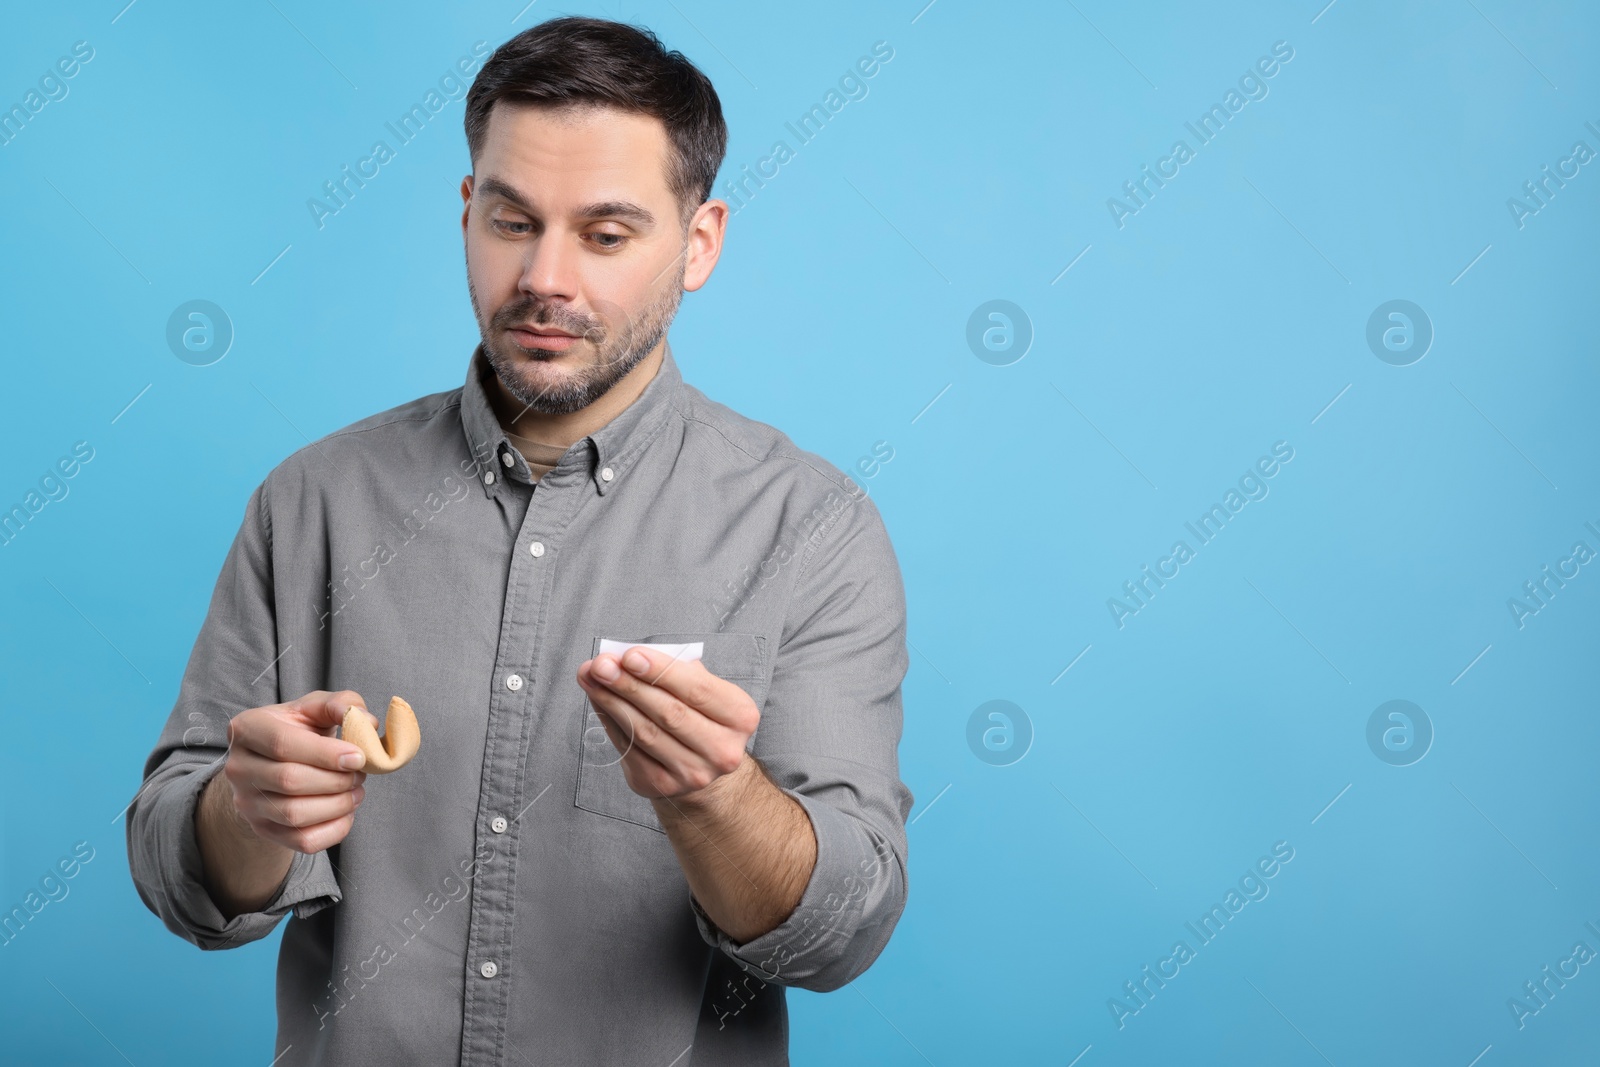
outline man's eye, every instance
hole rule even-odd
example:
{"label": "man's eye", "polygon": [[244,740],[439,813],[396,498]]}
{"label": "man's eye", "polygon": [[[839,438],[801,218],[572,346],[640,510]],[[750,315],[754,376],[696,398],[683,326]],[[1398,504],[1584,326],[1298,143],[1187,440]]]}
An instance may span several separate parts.
{"label": "man's eye", "polygon": [[[507,232],[519,235],[527,232],[531,228],[531,224],[524,222],[512,222],[504,220],[494,219],[490,223],[502,232]],[[513,229],[516,227],[523,227],[523,229]]]}
{"label": "man's eye", "polygon": [[624,235],[602,232],[598,232],[588,235],[597,239],[600,247],[607,250],[613,250],[619,248],[628,238]]}

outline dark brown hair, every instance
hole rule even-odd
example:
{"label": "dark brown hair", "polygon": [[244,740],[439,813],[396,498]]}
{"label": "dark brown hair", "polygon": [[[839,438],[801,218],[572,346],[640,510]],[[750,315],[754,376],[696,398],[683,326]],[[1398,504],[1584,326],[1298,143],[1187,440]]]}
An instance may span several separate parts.
{"label": "dark brown hair", "polygon": [[464,123],[470,158],[475,166],[486,136],[491,108],[498,101],[555,107],[602,106],[653,117],[663,122],[672,151],[666,175],[669,188],[679,202],[682,223],[707,199],[726,150],[727,130],[716,92],[708,78],[678,51],[667,51],[650,30],[609,20],[571,16],[546,21],[517,34],[497,48],[477,75],[466,98]]}

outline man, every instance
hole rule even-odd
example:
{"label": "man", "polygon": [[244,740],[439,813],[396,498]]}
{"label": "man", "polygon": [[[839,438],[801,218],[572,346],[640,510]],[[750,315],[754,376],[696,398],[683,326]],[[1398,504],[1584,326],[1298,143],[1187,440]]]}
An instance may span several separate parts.
{"label": "man", "polygon": [[[518,34],[490,57],[467,96],[465,124],[473,171],[461,184],[469,290],[482,336],[462,386],[368,417],[291,455],[254,491],[127,824],[130,865],[140,896],[172,931],[206,950],[262,939],[288,911],[277,971],[278,1064],[786,1064],[786,986],[832,991],[864,972],[886,944],[907,897],[905,820],[914,799],[897,774],[907,661],[902,577],[876,507],[838,469],[769,426],[742,417],[683,382],[665,336],[682,294],[705,285],[721,252],[728,205],[707,198],[727,142],[718,98],[705,76],[646,32],[601,20],[563,17]],[[409,765],[371,779],[336,729],[348,708],[383,708],[394,693],[415,707],[423,740]],[[636,645],[620,661],[600,641]]]}

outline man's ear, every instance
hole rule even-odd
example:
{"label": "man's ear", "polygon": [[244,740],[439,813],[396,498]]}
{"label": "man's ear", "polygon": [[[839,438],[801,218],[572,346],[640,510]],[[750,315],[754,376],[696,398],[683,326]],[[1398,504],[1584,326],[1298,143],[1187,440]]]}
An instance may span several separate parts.
{"label": "man's ear", "polygon": [[462,179],[461,190],[463,201],[462,230],[465,237],[470,212],[471,200],[474,183],[473,175],[469,174]]}
{"label": "man's ear", "polygon": [[728,216],[728,204],[720,199],[710,199],[697,208],[688,225],[683,290],[690,292],[696,291],[707,282],[719,259],[723,244]]}

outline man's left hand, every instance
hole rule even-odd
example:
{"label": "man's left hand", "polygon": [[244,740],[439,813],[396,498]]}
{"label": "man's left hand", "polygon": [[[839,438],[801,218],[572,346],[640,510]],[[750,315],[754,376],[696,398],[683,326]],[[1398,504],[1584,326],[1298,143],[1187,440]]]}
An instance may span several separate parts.
{"label": "man's left hand", "polygon": [[760,712],[751,697],[739,686],[710,672],[701,661],[676,659],[660,651],[636,645],[619,657],[606,652],[581,664],[576,678],[587,693],[612,743],[622,755],[623,771],[631,789],[646,798],[703,798],[730,777],[744,768],[748,755],[746,747],[759,722]]}

